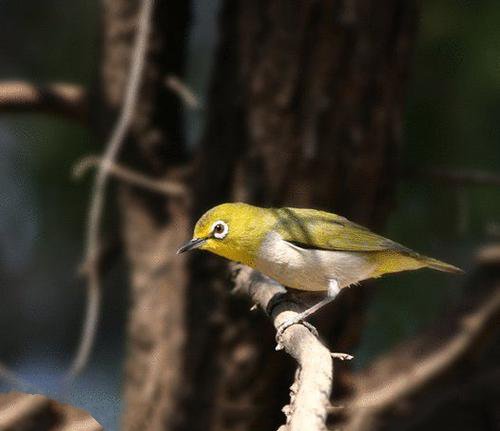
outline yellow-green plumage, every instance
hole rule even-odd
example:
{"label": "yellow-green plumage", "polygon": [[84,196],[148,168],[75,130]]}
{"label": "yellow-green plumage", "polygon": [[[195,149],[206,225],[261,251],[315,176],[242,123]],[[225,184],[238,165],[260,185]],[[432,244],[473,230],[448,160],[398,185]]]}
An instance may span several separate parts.
{"label": "yellow-green plumage", "polygon": [[425,267],[447,272],[462,272],[459,268],[426,256],[421,255],[402,245],[374,233],[364,227],[336,214],[311,209],[283,208],[277,210],[278,220],[282,221],[279,232],[286,240],[303,244],[309,247],[317,249],[358,252],[364,253],[378,263],[377,270],[372,277],[376,277],[388,273],[419,269]]}
{"label": "yellow-green plumage", "polygon": [[[220,205],[210,210],[202,216],[195,226],[194,239],[203,239],[200,248],[255,268],[276,279],[287,286],[306,290],[327,290],[328,281],[334,278],[338,279],[341,287],[369,278],[379,277],[384,274],[428,267],[437,270],[449,272],[462,272],[453,266],[419,254],[395,242],[378,235],[363,227],[335,214],[311,209],[285,208],[275,209],[261,208],[241,203],[231,203]],[[225,238],[215,238],[212,231],[217,220],[228,227]]]}

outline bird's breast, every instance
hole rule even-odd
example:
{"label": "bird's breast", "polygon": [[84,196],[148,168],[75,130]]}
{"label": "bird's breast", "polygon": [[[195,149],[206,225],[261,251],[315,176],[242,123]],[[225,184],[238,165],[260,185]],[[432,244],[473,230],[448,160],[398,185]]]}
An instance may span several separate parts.
{"label": "bird's breast", "polygon": [[270,232],[264,239],[260,247],[256,262],[256,269],[269,276],[285,286],[301,290],[316,291],[323,291],[328,289],[329,280],[335,279],[341,288],[371,277],[375,266],[367,253],[323,250],[307,248],[302,248],[284,240],[278,233]]}

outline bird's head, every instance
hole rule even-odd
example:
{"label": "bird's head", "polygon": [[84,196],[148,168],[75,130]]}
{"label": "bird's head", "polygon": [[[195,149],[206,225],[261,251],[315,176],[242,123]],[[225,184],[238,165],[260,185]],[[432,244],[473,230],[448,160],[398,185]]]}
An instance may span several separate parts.
{"label": "bird's head", "polygon": [[234,261],[240,262],[249,265],[253,265],[263,238],[271,227],[272,221],[269,217],[268,210],[243,203],[225,203],[211,209],[202,216],[195,225],[193,238],[176,252],[181,253],[195,249],[206,250]]}

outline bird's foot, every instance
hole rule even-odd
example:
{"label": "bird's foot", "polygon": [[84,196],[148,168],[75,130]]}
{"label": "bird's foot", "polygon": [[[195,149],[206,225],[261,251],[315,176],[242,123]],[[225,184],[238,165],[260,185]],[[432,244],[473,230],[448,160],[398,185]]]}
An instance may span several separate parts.
{"label": "bird's foot", "polygon": [[319,336],[318,332],[314,326],[308,322],[303,319],[305,318],[302,314],[298,314],[293,317],[288,319],[284,322],[277,328],[276,339],[277,344],[275,350],[283,350],[283,345],[281,341],[284,331],[291,326],[296,324],[300,324],[306,327],[313,335],[317,337]]}
{"label": "bird's foot", "polygon": [[343,353],[331,352],[331,355],[333,359],[338,359],[342,361],[355,359],[354,358],[354,356],[350,355],[351,354]]}

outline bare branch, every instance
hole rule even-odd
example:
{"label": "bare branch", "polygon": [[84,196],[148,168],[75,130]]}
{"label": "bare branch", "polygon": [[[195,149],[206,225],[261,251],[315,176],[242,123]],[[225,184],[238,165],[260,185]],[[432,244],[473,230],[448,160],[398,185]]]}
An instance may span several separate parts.
{"label": "bare branch", "polygon": [[202,109],[202,106],[198,96],[183,82],[175,75],[169,75],[165,81],[165,85],[176,94],[178,95],[185,105],[191,109],[196,110]]}
{"label": "bare branch", "polygon": [[[398,350],[404,357],[393,352],[389,354],[356,378],[357,396],[350,402],[345,403],[349,410],[350,422],[346,429],[359,431],[374,429],[373,425],[377,417],[392,408],[398,403],[411,396],[449,370],[462,359],[477,352],[478,348],[487,336],[493,332],[500,317],[500,285],[496,284],[486,296],[472,309],[462,314],[455,322],[451,321],[446,326],[440,321],[440,329],[446,328],[449,332],[450,336],[440,333],[435,335],[425,334],[415,340],[410,344],[405,344],[403,349]],[[430,350],[424,355],[419,357],[418,352],[422,352],[423,346]],[[379,376],[375,383],[370,383],[370,376]],[[440,346],[433,346],[432,339],[440,340]],[[409,354],[412,360],[404,360]]]}
{"label": "bare branch", "polygon": [[57,83],[45,85],[38,85],[21,81],[8,81],[6,82],[0,82],[0,113],[25,112],[39,112],[55,114],[84,123],[88,121],[88,111],[87,94],[85,89],[79,85],[64,83]]}
{"label": "bare branch", "polygon": [[114,163],[134,115],[141,83],[147,50],[153,7],[153,0],[143,0],[137,23],[137,30],[132,55],[129,75],[121,111],[106,148],[102,162],[99,166],[92,192],[92,201],[89,209],[86,242],[84,267],[86,268],[87,282],[87,300],[85,320],[80,343],[75,357],[66,377],[70,380],[79,374],[87,363],[94,341],[98,323],[101,294],[97,264],[97,260],[99,248],[100,222],[105,199],[106,186],[110,170]]}
{"label": "bare branch", "polygon": [[[279,428],[283,431],[309,431],[326,430],[325,422],[330,405],[329,399],[332,387],[333,377],[333,361],[329,350],[303,325],[292,325],[283,332],[280,342],[283,346],[285,351],[297,361],[298,367],[295,381],[291,388],[291,403],[283,409],[287,419],[286,425]],[[235,278],[236,290],[248,294],[252,301],[268,312],[273,304],[270,317],[276,329],[288,319],[299,313],[301,308],[295,303],[281,298],[284,292],[284,288],[272,280],[249,268],[238,266],[236,268],[238,272]]]}
{"label": "bare branch", "polygon": [[0,429],[5,430],[14,429],[27,420],[27,418],[33,418],[40,414],[41,411],[49,407],[50,400],[42,396],[38,395],[14,396],[14,394],[9,394],[12,396],[1,396],[0,400],[8,398],[8,402],[0,406]]}
{"label": "bare branch", "polygon": [[479,170],[465,169],[433,168],[425,168],[423,169],[407,169],[402,172],[404,178],[420,178],[455,186],[465,186],[469,185],[484,186],[500,186],[500,174],[498,173]]}
{"label": "bare branch", "polygon": [[351,406],[353,408],[382,407],[395,401],[400,400],[402,396],[408,396],[430,380],[434,376],[451,366],[453,362],[461,358],[475,346],[475,342],[490,328],[492,323],[500,317],[500,288],[494,291],[492,296],[477,310],[463,317],[461,321],[461,329],[453,338],[424,361],[420,361],[412,372],[399,375],[392,381],[387,383],[382,387],[364,394],[357,398]]}
{"label": "bare branch", "polygon": [[[188,191],[183,183],[165,180],[157,180],[146,176],[129,168],[123,166],[113,162],[109,167],[108,172],[118,178],[132,185],[140,187],[147,190],[163,194],[172,197],[184,197],[188,195]],[[103,162],[99,157],[91,155],[83,158],[77,162],[73,169],[73,177],[80,178],[91,168],[100,166]]]}
{"label": "bare branch", "polygon": [[91,416],[86,412],[67,404],[62,404],[41,395],[33,395],[25,393],[13,392],[5,394],[0,394],[0,430],[24,430],[47,429],[46,424],[51,423],[50,429],[53,431],[68,431],[72,430],[89,431],[98,431],[103,430],[102,426]]}
{"label": "bare branch", "polygon": [[489,265],[500,264],[500,244],[494,244],[490,244],[482,247],[478,250],[476,256],[476,260],[479,265]]}

